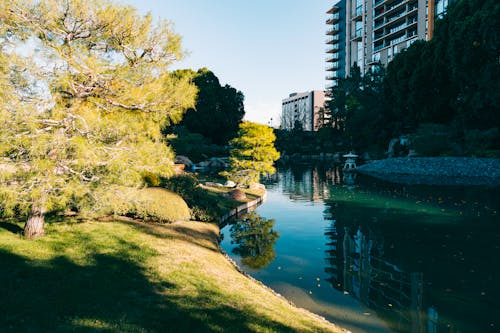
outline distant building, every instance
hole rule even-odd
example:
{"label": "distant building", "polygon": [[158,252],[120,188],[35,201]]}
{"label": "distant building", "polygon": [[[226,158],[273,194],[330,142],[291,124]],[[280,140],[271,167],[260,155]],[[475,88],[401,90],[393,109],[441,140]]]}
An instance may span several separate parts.
{"label": "distant building", "polygon": [[323,123],[324,119],[324,114],[322,111],[324,107],[325,99],[325,91],[314,91],[299,93],[293,93],[289,95],[289,97],[282,100],[282,107],[281,128],[287,130],[293,130],[296,124],[300,124],[303,131],[317,131]]}
{"label": "distant building", "polygon": [[362,73],[367,72],[371,66],[379,62],[386,65],[400,52],[417,40],[428,40],[432,38],[435,20],[443,16],[449,3],[454,0],[337,0],[327,12],[326,51],[327,89],[338,83],[338,79],[348,76],[351,68],[356,63],[360,68]]}

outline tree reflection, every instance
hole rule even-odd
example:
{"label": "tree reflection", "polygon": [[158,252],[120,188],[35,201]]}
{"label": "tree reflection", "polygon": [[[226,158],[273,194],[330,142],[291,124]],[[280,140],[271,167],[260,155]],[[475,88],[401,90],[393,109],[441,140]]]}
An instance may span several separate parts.
{"label": "tree reflection", "polygon": [[255,212],[251,212],[246,215],[239,221],[232,225],[230,229],[232,244],[238,245],[231,252],[242,257],[242,264],[247,267],[253,269],[261,269],[269,265],[276,255],[274,249],[274,245],[279,237],[279,235],[273,228],[275,221],[274,219],[266,219],[260,216]]}

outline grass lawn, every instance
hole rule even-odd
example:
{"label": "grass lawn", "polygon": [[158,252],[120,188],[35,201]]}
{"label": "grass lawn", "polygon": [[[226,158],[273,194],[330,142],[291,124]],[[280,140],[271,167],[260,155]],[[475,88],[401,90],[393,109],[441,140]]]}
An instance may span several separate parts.
{"label": "grass lawn", "polygon": [[218,229],[216,225],[196,222],[181,222],[168,225],[150,224],[128,221],[74,223],[65,221],[46,225],[47,236],[34,240],[26,240],[19,235],[20,225],[0,221],[0,332],[7,332],[222,332],[341,332],[341,330],[301,309],[295,308],[263,287],[241,275],[220,253],[217,246]]}

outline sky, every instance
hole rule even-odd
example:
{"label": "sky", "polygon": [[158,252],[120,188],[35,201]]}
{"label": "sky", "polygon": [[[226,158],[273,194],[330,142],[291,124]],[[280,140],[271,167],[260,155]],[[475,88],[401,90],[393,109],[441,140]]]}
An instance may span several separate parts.
{"label": "sky", "polygon": [[325,85],[326,12],[334,1],[319,0],[150,0],[124,0],[120,2],[133,5],[142,13],[150,12],[154,18],[166,19],[174,23],[174,30],[183,37],[183,48],[189,53],[187,57],[172,68],[191,68],[195,70],[205,67],[213,71],[223,85],[227,83],[245,94],[245,120],[253,121],[278,127],[280,123],[281,107],[281,100],[287,97],[290,93],[324,89]]}

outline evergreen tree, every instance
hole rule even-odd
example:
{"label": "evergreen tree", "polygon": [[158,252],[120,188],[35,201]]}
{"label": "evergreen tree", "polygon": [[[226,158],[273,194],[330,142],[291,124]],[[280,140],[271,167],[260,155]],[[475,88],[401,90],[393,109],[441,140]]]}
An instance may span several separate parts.
{"label": "evergreen tree", "polygon": [[[17,62],[1,63],[1,69],[15,85],[15,91],[8,92],[9,100],[17,96],[20,103],[3,102],[1,110],[0,145],[0,203],[4,214],[19,212],[28,215],[25,231],[25,237],[35,237],[44,233],[44,216],[48,211],[65,207],[70,203],[79,207],[98,207],[100,199],[117,185],[132,187],[142,187],[144,173],[154,173],[164,175],[172,174],[173,153],[163,141],[159,126],[180,120],[186,108],[193,106],[196,89],[188,79],[176,77],[168,71],[168,67],[182,56],[179,36],[172,31],[169,23],[163,21],[153,26],[151,15],[140,16],[134,8],[100,0],[59,0],[33,1],[14,0],[1,3],[0,18],[7,33],[4,42],[11,45],[2,48],[2,57],[19,58]],[[20,46],[33,49],[34,55],[32,61],[15,53]],[[3,78],[0,91],[7,93],[10,84]]]}
{"label": "evergreen tree", "polygon": [[235,137],[240,123],[245,113],[244,108],[244,97],[243,93],[228,85],[221,86],[219,81],[215,74],[206,68],[202,68],[195,73],[193,81],[198,88],[198,94],[195,107],[188,110],[182,122],[182,123],[189,131],[202,134],[216,144],[223,145],[227,144],[229,140]]}
{"label": "evergreen tree", "polygon": [[275,171],[273,164],[280,156],[279,152],[275,149],[274,144],[276,137],[272,128],[265,125],[249,122],[242,122],[237,137],[230,141],[232,148],[230,152],[230,171],[221,173],[227,178],[234,181],[239,184],[245,184],[250,185],[259,182],[261,175],[273,174]]}

